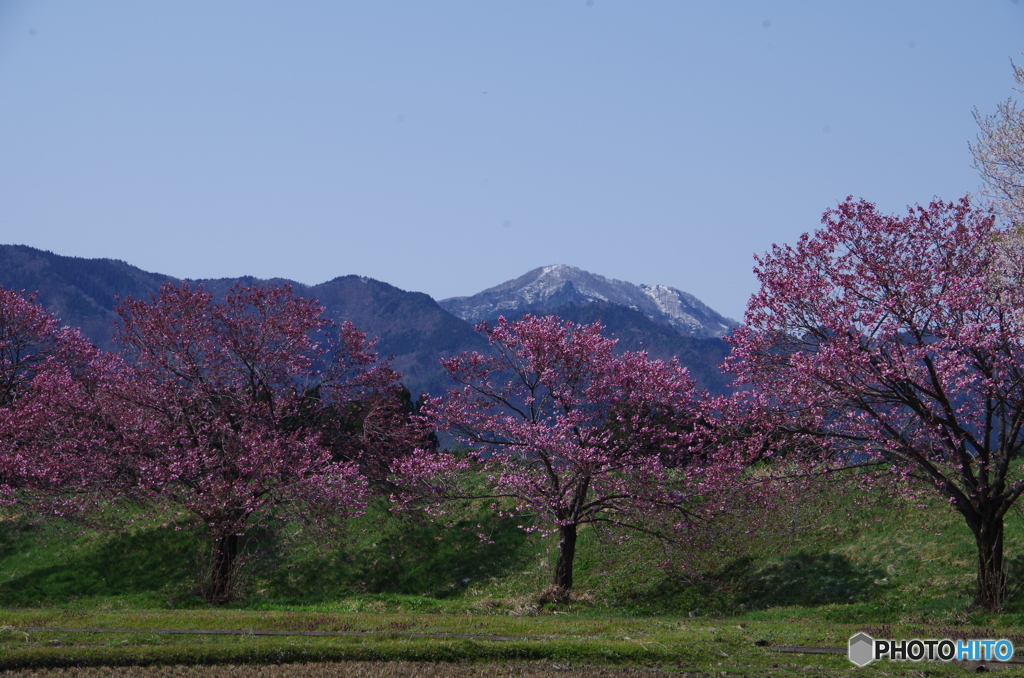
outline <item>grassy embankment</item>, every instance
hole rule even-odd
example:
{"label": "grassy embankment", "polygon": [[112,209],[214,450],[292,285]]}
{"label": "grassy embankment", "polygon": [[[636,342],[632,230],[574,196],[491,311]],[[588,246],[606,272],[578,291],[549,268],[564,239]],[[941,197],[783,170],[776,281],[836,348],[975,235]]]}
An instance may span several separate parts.
{"label": "grassy embankment", "polygon": [[[1023,647],[1024,595],[1015,596],[1004,615],[969,612],[974,572],[973,542],[958,516],[943,507],[927,509],[884,501],[858,506],[826,493],[804,504],[792,504],[757,535],[737,530],[711,548],[686,553],[637,537],[621,544],[592,529],[582,531],[577,566],[577,599],[565,604],[538,605],[537,594],[549,583],[553,562],[554,539],[527,537],[510,522],[467,513],[444,524],[397,520],[379,511],[360,520],[331,547],[290,533],[289,528],[254,530],[241,586],[244,597],[228,609],[211,610],[195,594],[195,568],[203,543],[195,529],[142,525],[110,535],[52,525],[23,526],[12,520],[0,523],[0,667],[71,665],[261,663],[305,661],[541,661],[568,664],[624,664],[675,671],[841,676],[853,668],[842,655],[785,655],[756,644],[842,646],[857,629],[888,637],[1011,637]],[[28,627],[124,627],[154,629],[235,629],[345,632],[336,636],[182,635],[159,633],[96,633],[19,630]],[[1007,529],[1012,582],[1024,583],[1024,539],[1016,516]],[[881,662],[858,671],[866,675],[911,674],[923,665]],[[960,667],[928,664],[930,675],[959,674]],[[476,535],[483,530],[494,543],[482,544]]]}

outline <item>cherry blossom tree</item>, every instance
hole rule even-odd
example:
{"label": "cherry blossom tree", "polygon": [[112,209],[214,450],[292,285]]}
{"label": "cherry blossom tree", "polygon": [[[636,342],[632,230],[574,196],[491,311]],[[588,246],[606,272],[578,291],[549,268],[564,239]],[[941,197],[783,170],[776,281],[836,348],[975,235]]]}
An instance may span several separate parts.
{"label": "cherry blossom tree", "polygon": [[316,301],[293,296],[290,287],[234,287],[220,303],[201,288],[165,284],[158,295],[148,301],[125,299],[117,309],[123,324],[118,338],[134,368],[134,378],[121,396],[135,411],[137,453],[133,463],[137,487],[197,515],[208,527],[213,554],[207,597],[214,604],[229,601],[239,553],[239,539],[250,523],[272,512],[309,519],[357,514],[365,502],[366,484],[354,459],[338,458],[322,438],[317,411],[328,406],[342,409],[370,394],[397,388],[395,372],[378,363],[365,336],[348,323],[334,330]]}
{"label": "cherry blossom tree", "polygon": [[48,512],[67,513],[82,508],[82,501],[111,478],[114,467],[110,427],[99,406],[101,391],[112,373],[111,356],[105,355],[82,338],[76,330],[58,327],[56,320],[30,297],[0,287],[0,503],[29,503],[38,509],[43,501]]}
{"label": "cherry blossom tree", "polygon": [[[955,203],[936,201],[900,216],[881,215],[872,203],[849,199],[825,213],[820,231],[803,235],[795,246],[777,246],[756,261],[761,290],[750,300],[743,327],[734,334],[730,369],[770,400],[791,432],[815,441],[802,449],[810,462],[849,465],[854,461],[873,461],[905,481],[932,487],[962,515],[977,544],[977,605],[994,611],[1006,602],[1003,518],[1024,491],[1022,448],[1024,416],[1024,289],[1020,266],[1007,275],[996,271],[996,262],[1022,262],[1019,240],[1004,235],[991,216],[972,207],[966,197]],[[790,438],[787,460],[799,459],[802,447]]]}
{"label": "cherry blossom tree", "polygon": [[[483,323],[476,328],[488,337],[494,354],[465,353],[442,362],[460,387],[424,405],[423,412],[438,428],[450,432],[473,449],[468,455],[422,451],[399,460],[392,468],[407,483],[418,481],[419,492],[438,499],[479,496],[511,500],[513,513],[532,516],[536,522],[528,528],[559,533],[560,538],[553,583],[562,596],[573,586],[573,567],[578,531],[581,525],[600,523],[643,529],[642,516],[663,510],[685,508],[688,497],[677,489],[678,474],[671,468],[689,442],[698,395],[685,369],[675,362],[650,361],[643,352],[613,355],[614,340],[601,335],[601,324],[578,325],[553,317],[526,317],[512,323],[501,317],[493,327]],[[467,486],[464,480],[478,470],[489,489],[483,492]]]}
{"label": "cherry blossom tree", "polygon": [[[976,167],[985,182],[985,193],[998,213],[1011,222],[1020,226],[1024,225],[1024,112],[1012,97],[998,105],[995,114],[983,115],[975,108],[974,115],[979,127],[976,143],[970,145]],[[1011,62],[1016,80],[1020,87],[1024,87],[1024,68]]]}
{"label": "cherry blossom tree", "polygon": [[377,365],[374,387],[369,387],[366,379],[361,379],[357,392],[347,394],[347,398],[339,399],[336,394],[325,402],[318,393],[310,393],[298,425],[317,427],[322,443],[330,449],[335,461],[350,461],[358,464],[360,472],[374,488],[385,496],[399,488],[390,477],[390,466],[396,459],[409,454],[416,449],[436,449],[436,435],[423,417],[418,416],[416,404],[408,391],[400,383],[400,375],[385,365]]}

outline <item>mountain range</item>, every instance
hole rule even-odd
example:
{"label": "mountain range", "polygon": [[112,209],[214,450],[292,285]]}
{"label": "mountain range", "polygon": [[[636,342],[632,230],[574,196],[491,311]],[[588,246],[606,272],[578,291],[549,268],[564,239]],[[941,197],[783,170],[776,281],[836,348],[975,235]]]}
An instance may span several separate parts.
{"label": "mountain range", "polygon": [[[569,266],[559,265],[535,269],[518,278],[470,296],[436,301],[425,293],[405,291],[384,282],[349,274],[314,286],[281,279],[234,278],[187,280],[220,297],[235,284],[290,284],[297,295],[316,298],[325,308],[325,314],[336,322],[348,320],[377,341],[376,351],[390,358],[411,392],[439,394],[452,385],[438,361],[466,350],[487,351],[486,340],[472,328],[476,323],[503,315],[511,320],[527,313],[557,315],[574,322],[602,321],[608,334],[618,339],[617,351],[646,349],[652,358],[678,357],[701,386],[715,393],[726,392],[728,379],[718,368],[729,348],[722,338],[738,324],[714,311],[691,295],[671,287],[639,285],[607,278]],[[80,328],[83,335],[104,350],[116,350],[114,339],[117,297],[146,298],[157,293],[164,282],[179,284],[185,281],[166,274],[148,272],[118,260],[69,257],[21,245],[0,245],[0,287],[37,293],[37,299],[66,325]]]}

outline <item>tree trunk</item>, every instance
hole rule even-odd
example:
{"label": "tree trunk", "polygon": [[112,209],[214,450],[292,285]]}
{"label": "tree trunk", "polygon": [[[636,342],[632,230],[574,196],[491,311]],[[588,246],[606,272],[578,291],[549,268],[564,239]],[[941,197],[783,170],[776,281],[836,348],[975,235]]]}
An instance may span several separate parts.
{"label": "tree trunk", "polygon": [[1001,611],[1006,601],[1006,573],[1004,569],[1003,554],[1004,527],[1002,518],[988,517],[972,527],[976,541],[978,557],[978,578],[975,605],[989,611]]}
{"label": "tree trunk", "polygon": [[208,602],[218,605],[230,602],[232,595],[232,589],[238,552],[239,538],[237,534],[231,533],[215,539],[213,565],[207,597]]}
{"label": "tree trunk", "polygon": [[573,587],[573,563],[575,554],[578,525],[574,524],[560,526],[560,536],[558,557],[556,562],[554,584],[567,592]]}

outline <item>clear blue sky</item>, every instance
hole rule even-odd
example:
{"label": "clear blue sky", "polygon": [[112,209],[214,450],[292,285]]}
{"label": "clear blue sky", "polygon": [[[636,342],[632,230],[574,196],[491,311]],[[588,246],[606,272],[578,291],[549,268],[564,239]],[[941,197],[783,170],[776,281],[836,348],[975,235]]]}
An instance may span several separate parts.
{"label": "clear blue sky", "polygon": [[545,264],[564,263],[635,283],[663,283],[691,292],[718,310],[738,319],[754,286],[752,255],[818,226],[821,213],[851,193],[893,211],[934,197],[955,198],[979,186],[966,145],[976,134],[972,106],[988,112],[1013,93],[1009,58],[1024,59],[1024,3],[1013,0],[916,0],[792,2],[596,0],[260,1],[89,2],[0,0],[0,242],[25,244],[68,255],[119,258],[146,269],[182,277],[278,276],[313,284],[353,272],[440,297],[471,294]]}

